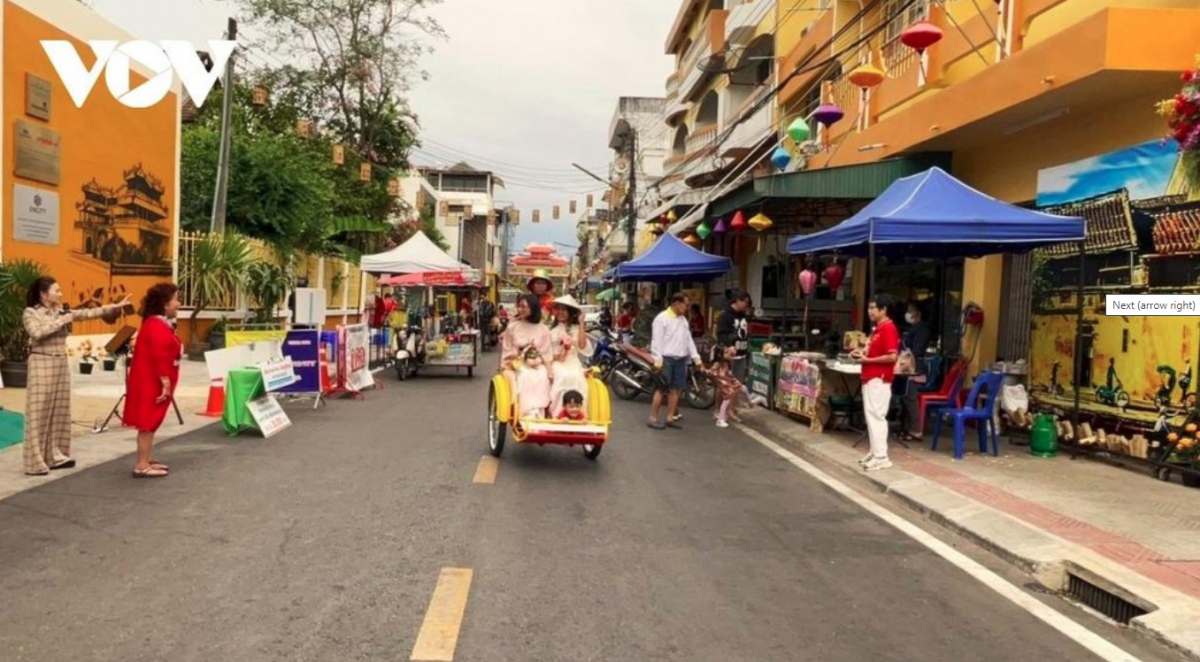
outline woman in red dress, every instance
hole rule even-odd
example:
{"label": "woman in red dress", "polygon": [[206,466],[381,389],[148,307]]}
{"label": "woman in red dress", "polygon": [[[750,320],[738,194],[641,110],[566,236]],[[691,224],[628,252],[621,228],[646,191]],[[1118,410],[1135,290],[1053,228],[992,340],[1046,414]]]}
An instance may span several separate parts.
{"label": "woman in red dress", "polygon": [[175,333],[172,322],[180,306],[177,286],[170,283],[160,283],[151,287],[143,301],[141,313],[143,321],[138,333],[126,387],[126,395],[123,421],[126,426],[137,428],[137,457],[132,476],[149,478],[168,476],[168,465],[152,460],[151,454],[155,433],[167,415],[179,376],[182,345]]}

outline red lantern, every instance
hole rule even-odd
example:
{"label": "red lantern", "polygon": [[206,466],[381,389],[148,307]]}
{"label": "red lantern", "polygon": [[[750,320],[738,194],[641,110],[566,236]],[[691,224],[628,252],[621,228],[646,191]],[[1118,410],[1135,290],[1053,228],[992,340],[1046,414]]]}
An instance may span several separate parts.
{"label": "red lantern", "polygon": [[844,280],[845,274],[845,270],[843,266],[835,262],[826,268],[823,273],[825,279],[833,290],[837,292]]}
{"label": "red lantern", "polygon": [[900,37],[901,43],[921,53],[941,40],[944,35],[942,30],[928,21],[921,21],[914,24],[904,31]]}
{"label": "red lantern", "polygon": [[747,228],[748,224],[742,211],[738,210],[735,214],[730,224],[730,229],[735,232],[742,232]]}
{"label": "red lantern", "polygon": [[815,287],[818,277],[816,273],[809,268],[805,268],[799,275],[799,283],[802,291],[805,296],[811,295]]}

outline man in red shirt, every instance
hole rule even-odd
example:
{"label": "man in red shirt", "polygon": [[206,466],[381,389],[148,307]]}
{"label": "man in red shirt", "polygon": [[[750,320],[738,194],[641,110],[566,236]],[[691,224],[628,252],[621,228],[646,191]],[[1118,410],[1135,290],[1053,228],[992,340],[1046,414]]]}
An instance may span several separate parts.
{"label": "man in red shirt", "polygon": [[868,303],[867,313],[874,326],[866,351],[856,350],[850,356],[861,363],[862,395],[865,417],[870,444],[870,452],[859,461],[867,472],[890,468],[892,464],[888,457],[888,425],[886,417],[890,406],[894,368],[899,353],[900,333],[887,312],[896,304],[888,294],[877,294]]}

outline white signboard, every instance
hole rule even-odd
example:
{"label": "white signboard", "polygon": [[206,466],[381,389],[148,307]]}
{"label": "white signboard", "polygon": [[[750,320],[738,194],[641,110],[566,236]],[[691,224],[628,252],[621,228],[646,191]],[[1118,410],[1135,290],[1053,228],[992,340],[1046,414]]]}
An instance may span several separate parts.
{"label": "white signboard", "polygon": [[345,348],[343,358],[345,367],[346,385],[349,389],[357,391],[372,387],[375,383],[368,366],[369,346],[370,339],[368,327],[364,324],[357,324],[344,327]]}
{"label": "white signboard", "polygon": [[298,380],[291,357],[284,356],[284,358],[261,363],[256,366],[261,371],[265,389],[269,393],[289,386]]}
{"label": "white signboard", "polygon": [[15,184],[13,197],[14,211],[13,236],[15,240],[41,244],[58,245],[60,240],[59,194],[53,191]]}
{"label": "white signboard", "polygon": [[269,438],[290,426],[291,422],[283,409],[273,396],[270,395],[247,403],[247,408],[265,438]]}

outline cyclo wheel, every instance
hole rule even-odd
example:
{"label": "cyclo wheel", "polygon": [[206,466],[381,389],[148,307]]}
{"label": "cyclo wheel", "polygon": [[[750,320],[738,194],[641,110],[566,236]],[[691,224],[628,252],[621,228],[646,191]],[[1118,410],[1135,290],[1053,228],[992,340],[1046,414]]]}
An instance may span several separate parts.
{"label": "cyclo wheel", "polygon": [[595,460],[600,455],[603,445],[584,444],[582,446],[585,457],[590,460]]}
{"label": "cyclo wheel", "polygon": [[499,420],[496,400],[495,385],[493,384],[489,387],[488,410],[488,439],[490,452],[493,457],[500,457],[503,451],[506,438],[507,429],[507,425]]}

